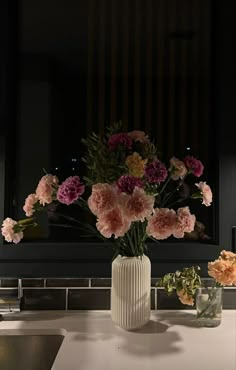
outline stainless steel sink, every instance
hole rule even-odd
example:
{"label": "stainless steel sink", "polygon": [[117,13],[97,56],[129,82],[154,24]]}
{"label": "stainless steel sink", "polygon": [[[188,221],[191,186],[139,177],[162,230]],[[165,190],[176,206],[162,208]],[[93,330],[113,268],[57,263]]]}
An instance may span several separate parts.
{"label": "stainless steel sink", "polygon": [[60,334],[33,334],[27,333],[21,334],[19,331],[16,335],[12,329],[11,333],[8,331],[7,335],[0,333],[0,370],[50,370],[64,338],[64,336]]}

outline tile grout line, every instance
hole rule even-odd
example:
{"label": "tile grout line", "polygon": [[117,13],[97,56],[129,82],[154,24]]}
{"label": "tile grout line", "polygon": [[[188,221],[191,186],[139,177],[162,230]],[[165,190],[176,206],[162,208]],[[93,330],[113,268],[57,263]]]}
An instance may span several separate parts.
{"label": "tile grout line", "polygon": [[154,305],[156,311],[157,309],[157,288],[155,288],[154,291],[155,292],[154,299]]}
{"label": "tile grout line", "polygon": [[68,294],[69,288],[66,288],[66,292],[65,303],[65,310],[68,310]]}

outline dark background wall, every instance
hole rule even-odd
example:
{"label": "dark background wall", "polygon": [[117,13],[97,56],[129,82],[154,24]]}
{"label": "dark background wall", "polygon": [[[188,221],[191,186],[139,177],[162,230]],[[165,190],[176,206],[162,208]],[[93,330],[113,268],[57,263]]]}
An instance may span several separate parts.
{"label": "dark background wall", "polygon": [[[69,37],[69,43],[65,43],[66,37],[60,22],[64,22],[72,13],[70,7],[74,1],[57,4],[57,13],[52,3],[40,2],[40,9],[27,0],[22,1],[32,13],[23,12],[24,26],[17,40],[15,30],[19,13],[2,5],[1,60],[1,125],[2,142],[7,144],[7,152],[1,147],[1,169],[3,174],[6,167],[6,183],[2,175],[1,194],[2,212],[5,204],[6,214],[18,212],[11,200],[21,205],[24,194],[32,191],[31,185],[38,180],[42,163],[38,159],[51,164],[52,169],[63,167],[64,175],[71,163],[63,163],[64,158],[80,157],[79,137],[96,128],[103,132],[104,125],[121,118],[128,128],[142,128],[156,137],[164,158],[176,153],[181,156],[189,146],[193,154],[199,155],[206,165],[206,173],[215,195],[214,204],[206,218],[213,237],[211,243],[161,243],[150,247],[154,276],[187,264],[199,263],[206,275],[206,262],[218,256],[219,249],[232,249],[232,227],[236,221],[235,195],[236,174],[236,157],[234,141],[235,105],[235,61],[234,57],[235,29],[234,24],[235,8],[234,1],[228,1],[224,4],[212,1],[121,1],[118,6],[116,1],[98,1],[80,2],[80,11],[71,21],[67,30],[74,38]],[[0,248],[0,275],[13,276],[20,274],[26,276],[110,276],[111,249],[93,244],[64,243],[25,243],[18,246],[4,246]],[[35,121],[31,129],[38,141],[32,148],[40,155],[27,156],[27,140],[20,122]],[[20,81],[21,100],[28,95],[31,99],[30,110],[23,110],[24,104],[16,111],[16,76]],[[24,173],[23,159],[28,160],[27,166],[33,170]],[[41,122],[45,124],[42,138],[37,133],[37,127],[42,129]],[[39,28],[40,16],[44,17],[43,30]],[[15,58],[20,39],[21,53]],[[71,139],[65,141],[65,132],[69,134]],[[56,27],[47,28],[52,20]],[[42,139],[45,145],[39,150]],[[59,55],[60,47],[64,52]],[[47,120],[51,122],[50,129]]]}

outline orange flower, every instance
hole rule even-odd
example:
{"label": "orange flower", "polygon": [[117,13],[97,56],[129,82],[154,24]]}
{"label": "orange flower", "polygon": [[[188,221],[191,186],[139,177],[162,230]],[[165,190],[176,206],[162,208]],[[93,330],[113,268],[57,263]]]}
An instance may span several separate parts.
{"label": "orange flower", "polygon": [[126,159],[125,163],[128,168],[129,168],[129,173],[134,176],[137,177],[141,177],[144,175],[144,171],[146,163],[147,163],[147,159],[145,159],[143,160],[141,156],[136,152],[132,153],[134,154],[128,156]]}
{"label": "orange flower", "polygon": [[179,291],[177,291],[177,296],[178,294],[179,299],[181,302],[182,303],[186,305],[190,305],[193,306],[194,302],[194,301],[193,297],[188,295],[187,292],[183,291],[185,290],[183,289]]}
{"label": "orange flower", "polygon": [[[235,285],[236,283],[236,260],[234,259],[224,259],[220,257],[218,259],[213,262],[209,262],[208,265],[208,272],[209,276],[213,277],[217,282],[224,286],[228,286]],[[225,256],[224,252],[222,256]]]}

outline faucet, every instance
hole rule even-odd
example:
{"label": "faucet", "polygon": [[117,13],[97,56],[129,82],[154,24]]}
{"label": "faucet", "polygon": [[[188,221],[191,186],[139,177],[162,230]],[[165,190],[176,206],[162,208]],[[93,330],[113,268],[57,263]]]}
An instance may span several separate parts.
{"label": "faucet", "polygon": [[18,279],[18,289],[17,296],[12,295],[4,293],[1,295],[0,296],[0,312],[18,312],[21,310],[20,306],[21,302],[21,299],[23,295],[22,284],[22,279]]}

